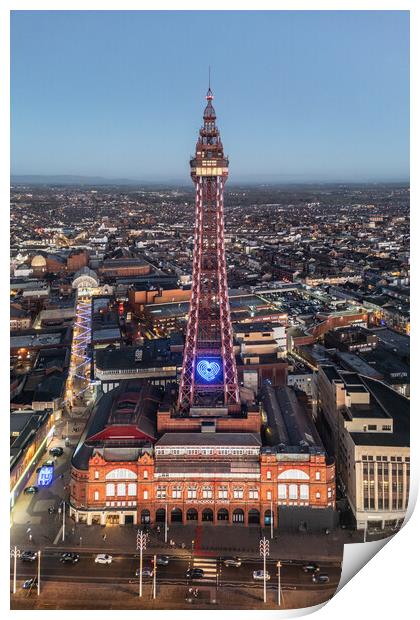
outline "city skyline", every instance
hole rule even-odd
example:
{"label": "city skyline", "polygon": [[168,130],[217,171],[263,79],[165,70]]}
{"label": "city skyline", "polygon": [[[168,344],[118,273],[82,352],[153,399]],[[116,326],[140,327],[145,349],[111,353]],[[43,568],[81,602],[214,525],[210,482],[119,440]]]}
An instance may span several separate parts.
{"label": "city skyline", "polygon": [[[197,127],[191,126],[190,118],[198,116],[207,85],[207,66],[212,65],[212,85],[227,152],[231,159],[231,183],[383,182],[406,181],[409,175],[409,13],[404,11],[282,12],[224,12],[222,21],[219,12],[24,12],[12,12],[11,98],[12,114],[12,175],[71,175],[150,182],[167,181],[188,184],[188,160]],[[203,22],[217,29],[217,45],[201,54],[196,53]],[[34,50],[34,36],[41,41]]]}

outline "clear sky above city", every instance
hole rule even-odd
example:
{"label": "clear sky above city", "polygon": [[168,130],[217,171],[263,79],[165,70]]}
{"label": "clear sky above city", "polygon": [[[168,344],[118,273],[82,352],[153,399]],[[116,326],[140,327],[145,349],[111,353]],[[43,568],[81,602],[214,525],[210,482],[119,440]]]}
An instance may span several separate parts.
{"label": "clear sky above city", "polygon": [[189,156],[193,152],[205,102],[209,63],[212,68],[214,103],[225,149],[230,158],[231,182],[381,181],[408,180],[409,170],[409,12],[382,11],[292,12],[167,12],[21,11],[11,14],[11,44],[12,174],[88,175],[165,182],[189,182]]}

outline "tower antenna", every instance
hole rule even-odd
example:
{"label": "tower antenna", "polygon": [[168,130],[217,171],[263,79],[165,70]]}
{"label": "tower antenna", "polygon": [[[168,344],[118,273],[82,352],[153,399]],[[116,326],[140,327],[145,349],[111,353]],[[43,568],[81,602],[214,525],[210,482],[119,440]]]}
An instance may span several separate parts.
{"label": "tower antenna", "polygon": [[209,79],[209,91],[211,88],[211,68],[210,64],[208,69]]}

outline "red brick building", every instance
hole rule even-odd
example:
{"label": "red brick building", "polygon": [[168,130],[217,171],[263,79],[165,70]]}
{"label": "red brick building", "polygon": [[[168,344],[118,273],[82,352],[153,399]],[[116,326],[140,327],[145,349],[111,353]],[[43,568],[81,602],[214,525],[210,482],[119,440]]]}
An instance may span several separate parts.
{"label": "red brick building", "polygon": [[287,526],[294,521],[310,523],[313,518],[323,525],[330,525],[335,506],[334,465],[314,438],[313,446],[263,446],[260,433],[262,414],[256,407],[249,418],[235,420],[231,417],[203,420],[199,418],[170,418],[169,412],[157,423],[162,414],[156,412],[163,392],[158,388],[131,381],[101,398],[88,424],[86,435],[75,451],[72,463],[70,510],[75,520],[89,523],[114,524],[141,523],[146,524],[167,523],[254,525],[269,525],[272,509],[275,527]]}

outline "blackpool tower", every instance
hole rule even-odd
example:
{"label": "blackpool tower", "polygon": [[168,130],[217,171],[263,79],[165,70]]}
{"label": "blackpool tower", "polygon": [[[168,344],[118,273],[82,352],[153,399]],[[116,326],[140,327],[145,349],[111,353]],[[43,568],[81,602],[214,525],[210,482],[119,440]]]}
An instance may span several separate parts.
{"label": "blackpool tower", "polygon": [[216,114],[212,103],[213,95],[209,87],[203,118],[204,122],[199,132],[195,155],[190,162],[192,179],[195,186],[195,220],[192,287],[182,371],[178,401],[178,411],[186,416],[194,409],[226,407],[230,414],[240,411],[239,390],[234,352],[228,295],[224,238],[224,185],[228,176],[228,160],[224,153],[219,131],[216,125]]}

